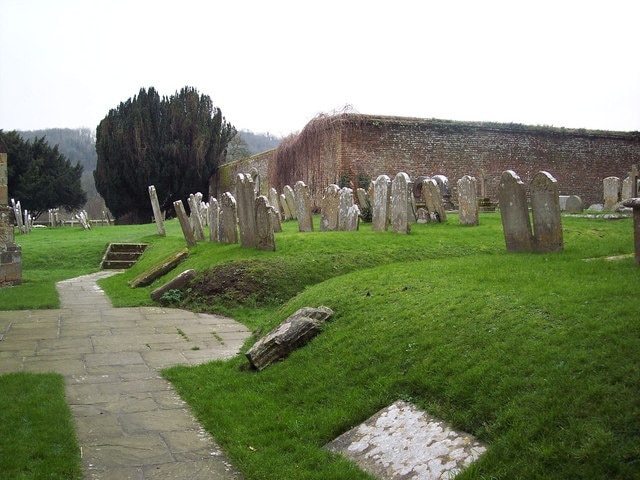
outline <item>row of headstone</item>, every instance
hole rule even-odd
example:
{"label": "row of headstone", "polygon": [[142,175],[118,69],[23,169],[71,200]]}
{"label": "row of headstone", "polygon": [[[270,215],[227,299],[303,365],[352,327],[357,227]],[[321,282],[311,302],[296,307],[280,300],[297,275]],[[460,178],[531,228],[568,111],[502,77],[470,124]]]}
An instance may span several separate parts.
{"label": "row of headstone", "polygon": [[[613,211],[619,208],[621,203],[637,196],[638,188],[638,173],[636,165],[633,165],[630,174],[623,181],[619,177],[613,176],[607,177],[603,179],[603,209],[607,211]],[[632,179],[635,179],[635,186],[632,184],[634,183]]]}
{"label": "row of headstone", "polygon": [[502,173],[499,188],[499,204],[506,246],[508,251],[527,251],[550,252],[563,250],[563,239],[557,180],[552,175],[544,171],[538,172],[530,182],[529,189],[533,222],[533,230],[530,222],[525,185],[514,171],[508,170]]}
{"label": "row of headstone", "polygon": [[23,234],[30,233],[31,228],[32,224],[32,219],[29,213],[26,209],[23,211],[20,201],[16,201],[12,197],[11,202],[11,207],[13,211],[19,233]]}
{"label": "row of headstone", "polygon": [[82,210],[74,215],[75,218],[78,219],[79,223],[82,225],[83,229],[87,230],[91,229],[91,225],[86,211]]}

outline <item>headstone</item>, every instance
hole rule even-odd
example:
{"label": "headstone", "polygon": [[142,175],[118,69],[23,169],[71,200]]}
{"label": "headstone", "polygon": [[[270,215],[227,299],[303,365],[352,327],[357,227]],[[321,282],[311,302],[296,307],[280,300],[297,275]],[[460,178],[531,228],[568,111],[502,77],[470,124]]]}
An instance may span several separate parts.
{"label": "headstone", "polygon": [[237,212],[241,246],[247,248],[255,248],[257,244],[255,218],[255,193],[253,180],[250,175],[239,173],[236,178],[236,190]]}
{"label": "headstone", "polygon": [[388,226],[390,214],[389,212],[390,196],[390,185],[391,181],[387,175],[379,175],[376,180],[372,182],[373,190],[373,202],[372,225],[372,231],[386,231]]}
{"label": "headstone", "polygon": [[533,239],[531,225],[529,218],[525,186],[516,173],[510,169],[502,173],[499,186],[499,204],[506,246],[507,251],[531,251],[533,246]]}
{"label": "headstone", "polygon": [[9,201],[8,196],[8,157],[6,147],[0,140],[0,287],[18,285],[22,283],[22,259],[21,246],[14,242],[14,227],[12,219],[13,213],[12,208],[8,205]]}
{"label": "headstone", "polygon": [[273,229],[274,233],[281,232],[282,232],[281,217],[274,207],[270,205],[269,209],[272,216],[272,221]]}
{"label": "headstone", "polygon": [[584,209],[582,200],[579,196],[575,195],[571,195],[567,197],[565,204],[565,211],[569,213],[582,213]]}
{"label": "headstone", "polygon": [[300,232],[313,232],[313,226],[312,211],[311,198],[309,188],[304,182],[298,181],[295,185],[294,194],[295,192],[296,214],[298,221],[298,227]]}
{"label": "headstone", "polygon": [[210,242],[219,242],[220,240],[219,230],[220,216],[220,207],[218,203],[217,199],[212,196],[209,201],[208,216],[209,232]]}
{"label": "headstone", "polygon": [[325,188],[324,195],[322,200],[321,213],[320,231],[333,231],[338,230],[339,206],[340,206],[341,192],[340,188],[336,184],[331,184]]}
{"label": "headstone", "polygon": [[620,177],[611,176],[604,178],[603,182],[604,204],[604,210],[609,211],[614,210],[616,205],[619,201],[621,185]]}
{"label": "headstone", "polygon": [[351,188],[347,187],[340,188],[339,197],[338,220],[338,230],[343,231],[347,230],[346,225],[347,221],[354,221],[351,219],[348,220],[349,215],[349,209],[353,207],[354,203],[353,192]]}
{"label": "headstone", "polygon": [[[451,201],[452,194],[448,178],[443,175],[435,175],[433,178],[436,182],[440,189],[441,193],[442,200],[443,206],[443,211],[447,209],[452,210],[454,209],[454,205]],[[442,221],[446,221],[446,214],[444,218]]]}
{"label": "headstone", "polygon": [[272,211],[266,196],[260,195],[255,200],[255,210],[256,240],[256,247],[260,250],[275,251],[275,240],[272,219]]}
{"label": "headstone", "polygon": [[283,213],[280,207],[280,198],[278,194],[276,189],[272,187],[269,190],[269,196],[268,198],[270,206],[272,207],[279,217],[279,221],[282,221],[284,218]]}
{"label": "headstone", "polygon": [[286,221],[291,220],[293,219],[293,215],[286,200],[284,193],[280,195],[280,202],[282,209],[283,215],[283,219]]}
{"label": "headstone", "polygon": [[561,218],[561,214],[558,196],[558,187],[556,179],[550,174],[544,171],[539,171],[533,178],[530,183],[530,191],[533,226],[534,243],[536,251],[543,252],[563,251],[563,236]]}
{"label": "headstone", "polygon": [[356,193],[358,200],[359,205],[361,210],[367,209],[371,209],[372,206],[371,203],[368,192],[363,188],[359,187],[358,189],[357,187]]}
{"label": "headstone", "polygon": [[361,213],[358,205],[355,204],[348,208],[344,221],[344,231],[358,231],[359,227],[360,215]]}
{"label": "headstone", "polygon": [[417,209],[417,223],[421,224],[425,224],[430,222],[430,215],[427,209],[421,207]]}
{"label": "headstone", "polygon": [[194,194],[191,194],[188,199],[190,210],[190,215],[189,219],[193,234],[196,241],[204,241],[205,237],[203,228],[202,221],[199,210],[199,203],[196,198]]}
{"label": "headstone", "polygon": [[249,174],[252,180],[254,188],[254,195],[257,196],[260,194],[260,176],[258,171],[256,168],[252,168]]}
{"label": "headstone", "polygon": [[190,281],[195,278],[197,274],[196,270],[190,269],[186,270],[161,286],[153,290],[150,295],[152,299],[157,302],[161,300],[163,295],[170,290],[180,290],[187,286]]}
{"label": "headstone", "polygon": [[399,172],[391,183],[391,227],[392,231],[403,234],[410,234],[410,225],[408,219],[408,206],[410,191],[409,192],[410,182],[410,177],[404,172]]}
{"label": "headstone", "polygon": [[[636,165],[634,164],[629,175],[623,180],[622,184],[621,197],[623,201],[628,199],[637,197],[638,191],[638,173]],[[635,191],[633,185],[635,181]]]}
{"label": "headstone", "polygon": [[196,240],[194,236],[192,227],[181,200],[173,201],[174,208],[176,212],[180,225],[188,247],[192,247],[196,246]]}
{"label": "headstone", "polygon": [[559,195],[559,203],[561,211],[565,211],[566,209],[566,205],[567,199],[570,197],[567,195]]}
{"label": "headstone", "polygon": [[484,169],[480,169],[480,198],[487,198],[486,179],[486,173]]}
{"label": "headstone", "polygon": [[446,212],[444,206],[440,188],[435,179],[424,179],[422,182],[422,187],[421,191],[423,196],[423,200],[425,204],[425,208],[429,211],[432,221],[437,222],[442,222],[446,221]]}
{"label": "headstone", "polygon": [[464,225],[473,226],[478,225],[479,221],[478,204],[476,192],[477,186],[476,178],[466,175],[457,181],[458,193],[459,224]]}
{"label": "headstone", "polygon": [[283,189],[283,193],[285,197],[285,201],[288,207],[291,214],[291,219],[297,219],[297,212],[295,194],[294,190],[289,185],[285,185]]}
{"label": "headstone", "polygon": [[230,192],[224,192],[220,200],[219,236],[221,243],[238,243],[238,235],[237,226],[238,224],[236,200]]}

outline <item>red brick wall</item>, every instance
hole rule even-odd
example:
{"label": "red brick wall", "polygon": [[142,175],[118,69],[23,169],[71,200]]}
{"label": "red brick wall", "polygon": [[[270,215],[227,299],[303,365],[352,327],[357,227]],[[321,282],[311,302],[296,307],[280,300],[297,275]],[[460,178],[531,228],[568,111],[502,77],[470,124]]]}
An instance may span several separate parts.
{"label": "red brick wall", "polygon": [[297,136],[286,139],[278,149],[256,156],[236,164],[234,170],[248,172],[254,167],[267,172],[268,184],[281,192],[284,185],[293,186],[299,179],[309,185],[314,200],[318,206],[325,187],[332,183],[350,183],[356,187],[359,179],[374,179],[382,173],[392,178],[402,170],[413,179],[420,176],[446,175],[454,189],[458,179],[465,175],[475,176],[480,182],[480,170],[485,169],[487,194],[495,202],[500,176],[504,170],[513,169],[527,185],[539,170],[546,170],[558,180],[560,195],[579,195],[586,206],[602,202],[602,179],[608,176],[626,177],[632,164],[640,164],[640,132],[607,132],[526,126],[515,124],[478,123],[394,117],[381,117],[352,114],[342,114],[310,122]]}

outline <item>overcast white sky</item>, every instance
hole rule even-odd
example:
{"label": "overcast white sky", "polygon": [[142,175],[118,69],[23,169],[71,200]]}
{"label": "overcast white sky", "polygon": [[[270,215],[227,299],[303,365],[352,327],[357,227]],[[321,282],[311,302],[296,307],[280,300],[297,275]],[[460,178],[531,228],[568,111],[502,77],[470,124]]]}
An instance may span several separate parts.
{"label": "overcast white sky", "polygon": [[0,130],[22,129],[96,127],[113,107],[153,85],[161,95],[171,95],[187,84],[210,96],[229,122],[241,129],[284,135],[301,130],[316,114],[343,110],[347,106],[359,113],[477,121],[509,122],[560,127],[640,131],[640,3],[636,0],[548,0],[334,1],[229,0],[219,1],[174,0],[0,0]]}

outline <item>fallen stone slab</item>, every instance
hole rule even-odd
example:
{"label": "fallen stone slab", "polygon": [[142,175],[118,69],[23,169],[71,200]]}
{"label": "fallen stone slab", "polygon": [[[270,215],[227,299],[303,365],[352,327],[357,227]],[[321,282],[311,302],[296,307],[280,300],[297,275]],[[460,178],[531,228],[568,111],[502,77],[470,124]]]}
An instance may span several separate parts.
{"label": "fallen stone slab", "polygon": [[184,248],[179,251],[171,255],[144,272],[140,274],[128,282],[131,287],[134,288],[146,286],[150,285],[153,281],[172,270],[181,262],[188,257],[189,253],[188,248]]}
{"label": "fallen stone slab", "polygon": [[346,432],[325,446],[330,451],[341,454],[352,460],[365,471],[383,480],[437,480],[453,478],[475,461],[486,451],[486,447],[469,434],[454,431],[446,423],[435,418],[411,404],[403,401],[397,401],[374,415],[360,425]]}
{"label": "fallen stone slab", "polygon": [[278,326],[255,343],[245,354],[253,369],[262,370],[271,364],[285,358],[294,350],[304,345],[321,331],[323,323],[335,314],[329,307],[321,306],[317,308],[305,307],[297,311]]}
{"label": "fallen stone slab", "polygon": [[160,300],[165,293],[170,290],[180,290],[186,286],[196,275],[196,270],[190,269],[186,270],[168,282],[152,291],[150,295],[152,299],[156,302]]}

